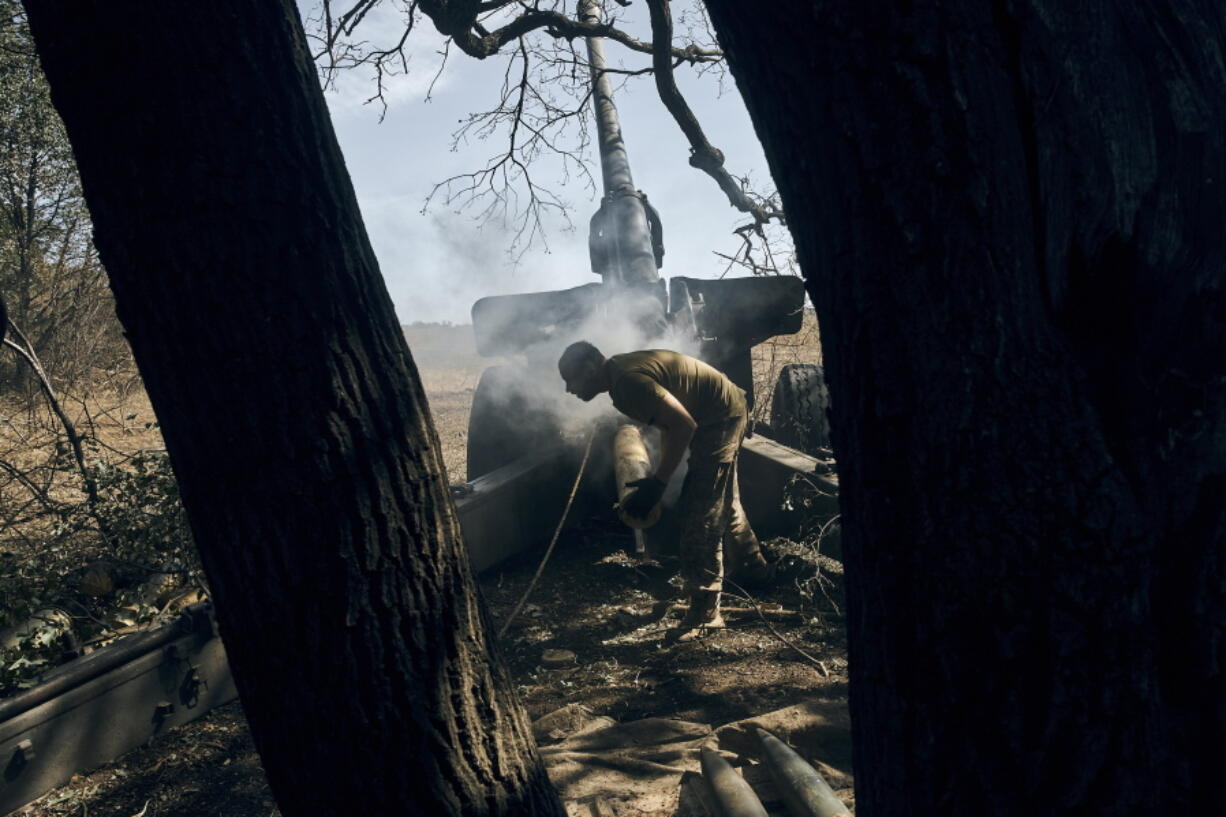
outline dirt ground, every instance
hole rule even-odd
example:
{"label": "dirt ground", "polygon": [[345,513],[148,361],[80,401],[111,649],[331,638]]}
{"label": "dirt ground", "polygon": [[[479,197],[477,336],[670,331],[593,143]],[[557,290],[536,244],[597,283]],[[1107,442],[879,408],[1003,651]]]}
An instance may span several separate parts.
{"label": "dirt ground", "polygon": [[[676,595],[674,566],[666,560],[641,563],[632,558],[632,537],[611,517],[585,520],[564,535],[527,603],[500,642],[528,714],[534,719],[572,702],[621,722],[656,716],[719,725],[814,699],[838,702],[846,700],[847,662],[841,602],[841,565],[823,558],[820,578],[776,589],[752,599],[734,590],[726,594],[728,627],[685,645],[665,646],[662,638],[670,618],[680,614],[668,604]],[[278,814],[237,702],[160,737],[103,768],[80,776],[18,812],[33,817],[190,817],[225,814],[231,817],[273,817]],[[449,472],[455,482],[464,475],[468,409],[481,371],[487,363],[473,355],[470,327],[409,327],[407,333],[427,392]],[[507,562],[479,577],[481,590],[498,627],[524,593],[539,561],[540,551]],[[765,378],[771,363],[818,359],[815,333],[811,340],[793,339],[781,349],[762,350],[758,362]],[[573,652],[574,661],[548,669],[543,658],[549,649]],[[812,554],[809,545],[778,540],[771,544],[778,553]]]}

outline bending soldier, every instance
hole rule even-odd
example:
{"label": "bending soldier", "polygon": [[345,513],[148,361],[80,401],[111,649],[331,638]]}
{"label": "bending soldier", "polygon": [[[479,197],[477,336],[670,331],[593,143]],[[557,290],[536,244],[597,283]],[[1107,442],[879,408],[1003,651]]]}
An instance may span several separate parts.
{"label": "bending soldier", "polygon": [[660,500],[668,482],[689,448],[690,458],[678,508],[681,522],[680,549],[681,574],[690,607],[678,628],[670,634],[670,640],[689,641],[702,629],[725,626],[718,606],[725,572],[742,584],[760,584],[774,578],[774,566],[766,561],[740,502],[737,480],[737,456],[748,425],[745,393],[717,369],[695,358],[668,350],[638,351],[606,358],[594,345],[581,340],[568,346],[557,363],[568,392],[587,402],[608,391],[616,408],[631,419],[657,427],[662,432],[661,459],[653,475],[629,484],[636,489],[624,498],[622,509],[635,518],[645,518]]}

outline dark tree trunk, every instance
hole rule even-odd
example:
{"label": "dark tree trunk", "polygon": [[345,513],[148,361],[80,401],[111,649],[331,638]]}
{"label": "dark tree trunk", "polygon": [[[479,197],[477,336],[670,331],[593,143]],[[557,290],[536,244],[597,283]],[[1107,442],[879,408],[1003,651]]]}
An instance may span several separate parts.
{"label": "dark tree trunk", "polygon": [[958,815],[1220,813],[1226,800],[1226,705],[1223,645],[1226,526],[1226,183],[1226,6],[1213,2],[845,2],[707,3],[780,188],[822,331],[844,514],[859,815]]}
{"label": "dark tree trunk", "polygon": [[125,4],[28,0],[27,7],[55,103],[67,124],[120,315],[163,428],[215,598],[222,631],[251,728],[279,804],[286,815],[561,814],[561,808],[542,768],[506,671],[493,654],[485,616],[473,585],[425,396],[372,255],[293,3],[134,2]]}

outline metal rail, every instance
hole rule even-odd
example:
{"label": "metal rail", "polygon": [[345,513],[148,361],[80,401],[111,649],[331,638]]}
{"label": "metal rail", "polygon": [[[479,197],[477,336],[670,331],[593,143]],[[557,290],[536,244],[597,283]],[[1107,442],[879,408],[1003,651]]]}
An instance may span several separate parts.
{"label": "metal rail", "polygon": [[215,632],[210,606],[206,603],[185,610],[176,621],[152,631],[132,635],[56,669],[38,686],[0,702],[0,763],[5,767],[0,786],[0,814],[16,809],[68,780],[74,774],[112,760],[170,728],[183,724],[237,697],[223,647]]}

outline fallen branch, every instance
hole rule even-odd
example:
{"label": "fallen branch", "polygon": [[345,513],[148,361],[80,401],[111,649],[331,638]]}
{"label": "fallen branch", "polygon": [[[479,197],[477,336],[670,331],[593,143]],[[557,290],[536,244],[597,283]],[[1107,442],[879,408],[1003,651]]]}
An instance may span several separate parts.
{"label": "fallen branch", "polygon": [[[778,606],[763,606],[759,607],[729,606],[721,605],[720,612],[724,615],[735,615],[756,614],[760,616],[768,616],[775,619],[787,619],[804,617],[803,611],[785,609]],[[679,602],[669,606],[669,612],[680,611],[688,611],[689,603]]]}
{"label": "fallen branch", "polygon": [[761,607],[753,596],[743,587],[734,581],[725,577],[723,581],[731,585],[747,598],[771,633],[779,641],[799,654],[816,668],[825,677],[829,677],[829,671],[823,662],[815,658],[779,632],[763,613]]}

